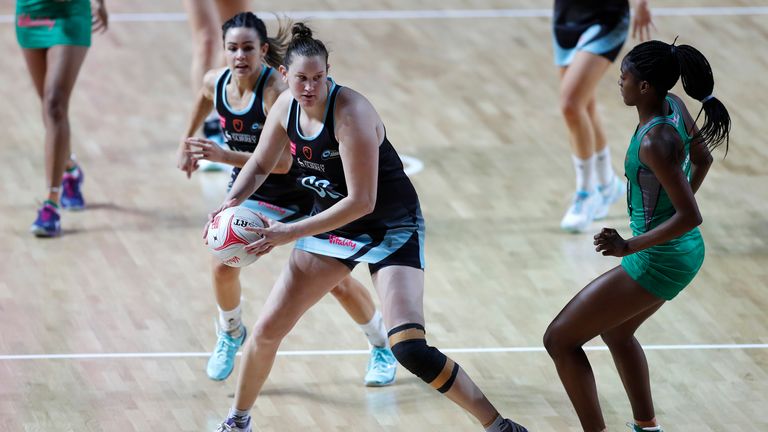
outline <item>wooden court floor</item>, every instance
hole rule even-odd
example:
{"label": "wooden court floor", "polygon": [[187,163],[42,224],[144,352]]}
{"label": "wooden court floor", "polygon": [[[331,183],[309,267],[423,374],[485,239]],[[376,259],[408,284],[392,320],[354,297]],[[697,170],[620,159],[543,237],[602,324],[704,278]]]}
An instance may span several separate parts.
{"label": "wooden court floor", "polygon": [[[42,129],[39,106],[14,37],[12,0],[0,0],[0,161],[0,431],[211,431],[233,402],[234,378],[219,384],[206,378],[204,353],[213,347],[215,307],[210,283],[208,254],[199,239],[205,216],[222,198],[226,181],[224,174],[196,174],[190,181],[174,168],[174,152],[191,108],[190,37],[186,23],[164,14],[139,21],[126,13],[182,13],[180,1],[107,2],[114,16],[109,33],[95,37],[73,97],[70,113],[74,148],[86,172],[87,212],[63,214],[64,236],[54,240],[37,240],[26,232],[44,191]],[[557,229],[573,183],[565,128],[559,115],[548,18],[544,16],[489,18],[340,19],[317,14],[312,27],[331,49],[331,71],[336,80],[367,95],[378,110],[399,153],[419,159],[425,168],[411,177],[419,193],[427,223],[426,320],[431,343],[452,353],[504,415],[518,419],[532,431],[579,431],[579,424],[540,340],[548,323],[577,290],[619,261],[593,253],[590,234],[567,235]],[[657,37],[697,46],[714,66],[715,93],[727,104],[733,119],[731,150],[725,160],[721,151],[698,197],[708,254],[702,271],[686,291],[658,312],[637,334],[647,351],[658,418],[668,431],[768,431],[768,176],[767,115],[768,14],[709,15],[656,17]],[[402,369],[394,387],[365,389],[362,379],[367,359],[363,335],[330,297],[311,310],[288,338],[253,413],[259,431],[478,431],[473,419]],[[549,9],[550,1],[448,0],[363,2],[266,0],[255,9],[303,11]],[[600,107],[617,169],[638,118],[617,95],[617,65],[606,75],[599,90]],[[632,414],[608,352],[593,341],[592,361],[609,430],[622,430]],[[285,246],[243,271],[244,319],[251,324],[290,250]],[[662,7],[765,6],[759,1],[682,0]],[[626,211],[618,204],[603,225],[627,231]],[[369,287],[371,279],[361,267],[354,272]]]}

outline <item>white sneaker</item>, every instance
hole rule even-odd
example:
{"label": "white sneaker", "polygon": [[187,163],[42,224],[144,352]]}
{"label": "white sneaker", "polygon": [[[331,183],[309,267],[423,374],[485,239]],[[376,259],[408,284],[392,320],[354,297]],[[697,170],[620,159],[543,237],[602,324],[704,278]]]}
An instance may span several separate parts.
{"label": "white sneaker", "polygon": [[575,193],[572,203],[565,214],[560,225],[562,229],[569,232],[578,233],[586,231],[594,219],[595,212],[601,204],[602,200],[601,196],[596,190],[590,193],[586,191],[580,190]]}
{"label": "white sneaker", "polygon": [[627,195],[627,185],[625,181],[621,180],[618,176],[614,176],[613,182],[605,186],[598,186],[598,191],[601,198],[601,203],[595,211],[594,220],[599,220],[604,218],[608,215],[611,205]]}

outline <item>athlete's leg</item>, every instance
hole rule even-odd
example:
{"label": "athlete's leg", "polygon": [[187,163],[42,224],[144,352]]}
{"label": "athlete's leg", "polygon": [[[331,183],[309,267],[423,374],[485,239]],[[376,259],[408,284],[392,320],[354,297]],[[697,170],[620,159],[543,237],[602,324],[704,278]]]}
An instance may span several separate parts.
{"label": "athlete's leg", "polygon": [[191,68],[191,81],[193,94],[197,94],[202,85],[204,75],[207,71],[224,63],[220,50],[223,43],[220,30],[221,22],[217,9],[212,0],[184,0],[184,5],[187,12],[193,43],[193,56]]}
{"label": "athlete's leg", "polygon": [[221,261],[214,257],[212,260],[212,280],[217,304],[221,310],[227,311],[232,310],[240,306],[241,292],[241,286],[239,278],[241,269],[225,265]]}
{"label": "athlete's leg", "polygon": [[45,140],[46,158],[45,156],[46,174],[49,190],[48,200],[58,204],[60,187],[63,173],[66,167],[72,164],[70,156],[70,127],[68,113],[70,97],[80,69],[87,53],[88,47],[80,46],[68,46],[58,45],[48,49],[46,54],[46,74],[44,82],[42,99],[43,107],[43,116],[46,129]]}
{"label": "athlete's leg", "polygon": [[591,158],[596,149],[596,134],[593,122],[588,109],[589,102],[594,100],[595,91],[602,77],[612,63],[604,57],[580,50],[575,56],[571,64],[561,70],[560,103],[561,111],[569,130],[572,153],[581,159]]}
{"label": "athlete's leg", "polygon": [[362,325],[369,322],[373,317],[376,310],[372,297],[364,285],[351,276],[348,276],[332,289],[331,293],[355,322]]}
{"label": "athlete's leg", "polygon": [[555,363],[560,378],[580,420],[583,429],[587,432],[601,431],[606,428],[599,404],[594,377],[591,367],[584,351],[582,345],[597,336],[606,332],[651,309],[657,309],[663,301],[653,295],[628,276],[622,267],[618,266],[602,275],[590,283],[570,301],[550,324],[544,336],[544,345]]}
{"label": "athlete's leg", "polygon": [[656,422],[651,391],[650,381],[647,361],[643,349],[634,334],[641,324],[658,310],[664,304],[663,302],[651,307],[620,325],[600,334],[603,340],[609,348],[629,399],[636,424],[642,427],[655,426]]}
{"label": "athlete's leg", "polygon": [[331,292],[337,300],[344,308],[353,320],[358,324],[368,340],[371,347],[364,382],[366,386],[384,386],[392,384],[395,379],[397,362],[389,346],[386,328],[381,314],[376,311],[372,297],[364,285],[350,275],[338,284]]}
{"label": "athlete's leg", "polygon": [[349,274],[350,269],[336,259],[312,254],[294,248],[287,264],[269,295],[252,330],[252,334],[248,338],[244,347],[241,368],[233,407],[241,412],[250,410],[270,372],[279,346],[284,338],[308,309],[316,303],[345,277]]}
{"label": "athlete's leg", "polygon": [[218,308],[217,331],[217,343],[207,363],[206,372],[209,377],[214,380],[224,380],[229,376],[234,368],[236,353],[246,338],[246,330],[242,323],[240,306],[241,288],[239,279],[240,268],[231,267],[224,264],[217,259],[213,257],[212,278]]}
{"label": "athlete's leg", "polygon": [[242,12],[253,11],[252,2],[249,0],[214,0],[217,8],[221,23],[222,24],[235,15]]}
{"label": "athlete's leg", "polygon": [[606,147],[607,141],[600,117],[597,111],[597,104],[594,91],[592,96],[589,100],[586,107],[594,135],[594,147],[595,153],[598,153]]}
{"label": "athlete's leg", "polygon": [[26,65],[36,91],[42,102],[45,78],[47,68],[46,61],[46,49],[22,49],[22,50]]}
{"label": "athlete's leg", "polygon": [[390,266],[382,268],[373,275],[373,280],[380,298],[386,324],[390,331],[390,343],[397,359],[403,366],[473,415],[482,424],[487,427],[499,418],[499,413],[466,373],[455,363],[435,348],[427,345],[425,337],[423,312],[424,270],[402,266]]}
{"label": "athlete's leg", "polygon": [[595,193],[594,179],[596,168],[596,158],[595,154],[596,142],[601,139],[604,143],[604,136],[599,121],[596,128],[590,113],[590,103],[593,113],[595,90],[601,78],[611,63],[606,58],[579,50],[569,66],[561,69],[560,106],[569,131],[573,164],[576,177],[576,191],[572,202],[561,221],[561,228],[570,232],[584,232],[596,216],[603,216],[607,212],[600,195]]}

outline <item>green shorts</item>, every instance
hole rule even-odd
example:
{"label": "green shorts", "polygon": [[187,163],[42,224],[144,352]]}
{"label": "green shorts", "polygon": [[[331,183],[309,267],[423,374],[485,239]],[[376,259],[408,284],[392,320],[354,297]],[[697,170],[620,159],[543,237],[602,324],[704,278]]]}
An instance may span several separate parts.
{"label": "green shorts", "polygon": [[38,7],[33,10],[17,4],[16,17],[16,33],[18,42],[21,47],[27,49],[36,49],[49,48],[56,45],[91,46],[91,16],[90,3],[73,0],[69,2],[60,2],[60,4],[71,5],[66,8],[59,6],[52,6],[48,8]]}
{"label": "green shorts", "polygon": [[644,288],[656,296],[665,300],[671,300],[681,292],[694,278],[703,264],[705,253],[705,247],[700,232],[697,228],[670,242],[660,245],[626,256],[622,260],[621,265],[631,278],[636,281]]}

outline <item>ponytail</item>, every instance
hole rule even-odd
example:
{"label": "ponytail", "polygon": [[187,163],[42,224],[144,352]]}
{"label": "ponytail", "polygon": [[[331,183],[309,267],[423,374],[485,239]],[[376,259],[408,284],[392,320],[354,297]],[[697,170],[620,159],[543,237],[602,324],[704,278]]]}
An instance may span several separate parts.
{"label": "ponytail", "polygon": [[694,125],[703,111],[705,115],[704,124],[692,138],[703,141],[710,151],[725,142],[727,155],[730,129],[731,124],[729,114],[722,102],[712,95],[714,84],[712,70],[707,60],[698,50],[688,45],[677,46],[654,40],[639,44],[628,53],[625,60],[633,73],[640,79],[649,82],[656,90],[660,97],[664,97],[680,78],[686,93],[702,103],[702,107],[694,121]]}
{"label": "ponytail", "polygon": [[731,123],[729,113],[720,100],[713,96],[714,79],[710,65],[706,58],[694,47],[687,45],[682,45],[676,48],[676,55],[680,66],[681,78],[684,90],[688,95],[702,103],[702,107],[697,116],[697,121],[703,110],[705,116],[704,123],[694,138],[702,140],[712,150],[725,142],[726,155],[728,150],[729,138]]}

